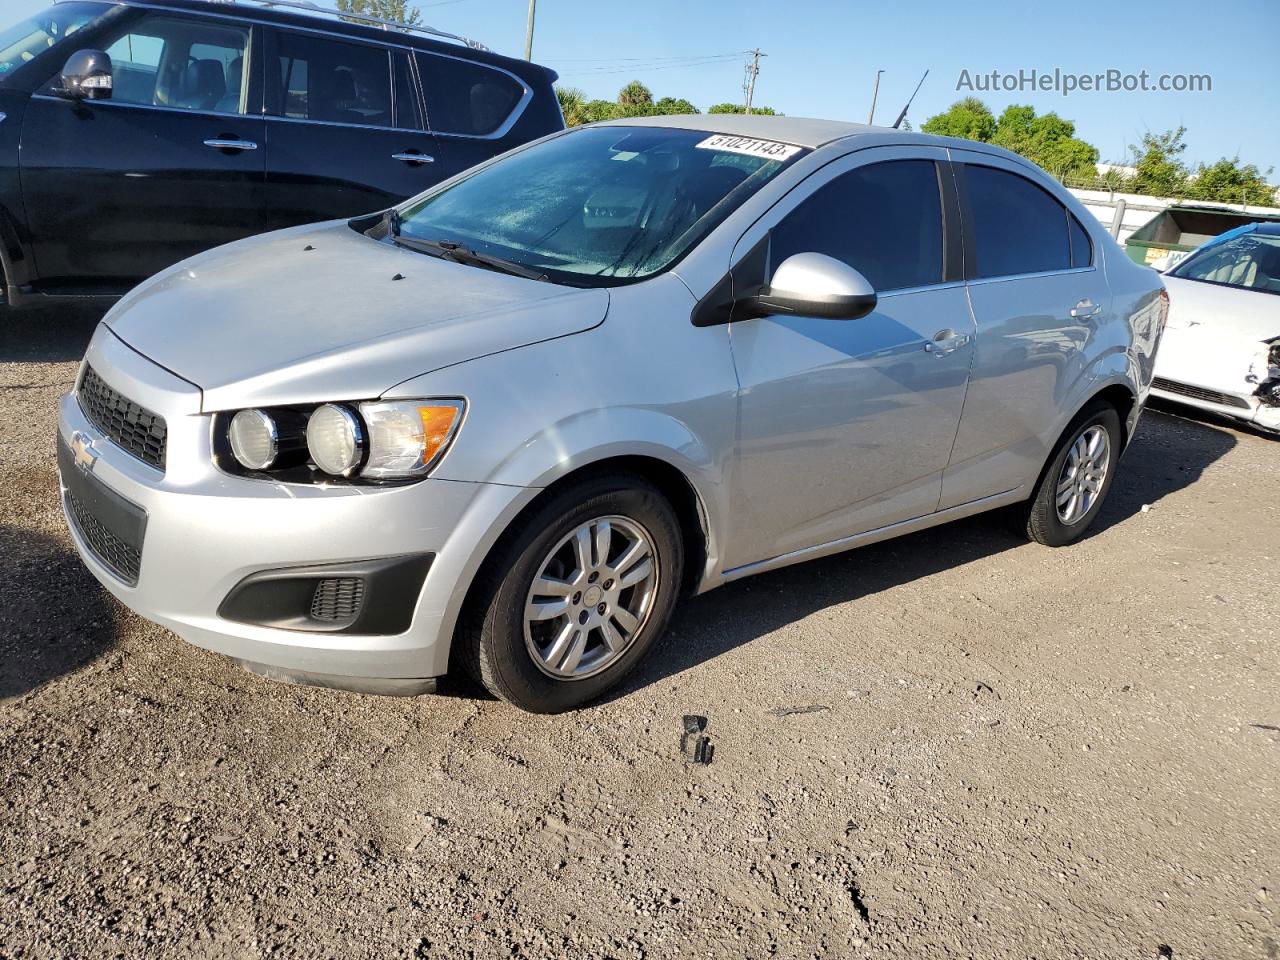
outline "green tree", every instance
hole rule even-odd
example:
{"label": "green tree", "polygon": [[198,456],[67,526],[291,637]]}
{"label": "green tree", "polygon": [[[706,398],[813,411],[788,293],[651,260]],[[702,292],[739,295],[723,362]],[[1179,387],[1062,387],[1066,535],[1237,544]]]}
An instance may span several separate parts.
{"label": "green tree", "polygon": [[1187,185],[1187,197],[1200,200],[1272,206],[1276,204],[1276,189],[1267,184],[1266,177],[1273,171],[1269,169],[1264,173],[1252,164],[1241,166],[1237,157],[1232,159],[1223,158],[1211,165],[1200,164]]}
{"label": "green tree", "polygon": [[654,113],[658,115],[696,114],[700,112],[690,101],[681,98],[668,97],[660,98],[654,105]]}
{"label": "green tree", "polygon": [[557,87],[555,92],[567,127],[574,127],[589,122],[586,95],[581,89],[574,87]]}
{"label": "green tree", "polygon": [[1145,133],[1140,144],[1130,146],[1136,172],[1128,187],[1133,192],[1164,197],[1185,196],[1189,171],[1180,156],[1186,151],[1185,136],[1185,126],[1159,134]]}
{"label": "green tree", "polygon": [[[746,113],[744,104],[722,103],[709,106],[707,113],[712,114],[742,114]],[[775,116],[783,115],[770,107],[752,104],[752,114]]]}
{"label": "green tree", "polygon": [[652,110],[654,103],[652,92],[641,81],[635,80],[629,83],[620,90],[617,100],[618,104],[623,110],[625,116],[641,116],[646,115]]}
{"label": "green tree", "polygon": [[967,97],[956,102],[946,112],[934,116],[925,121],[921,129],[925,133],[988,142],[992,141],[997,129],[997,122],[989,107],[982,101],[973,97]]}
{"label": "green tree", "polygon": [[421,20],[420,10],[415,7],[409,7],[406,0],[336,0],[337,10],[341,13],[352,13],[375,17],[411,26],[419,24]]}
{"label": "green tree", "polygon": [[1037,117],[1033,107],[1026,105],[1011,105],[999,116],[991,142],[1022,155],[1057,177],[1095,178],[1099,152],[1094,146],[1076,137],[1074,124],[1051,112]]}

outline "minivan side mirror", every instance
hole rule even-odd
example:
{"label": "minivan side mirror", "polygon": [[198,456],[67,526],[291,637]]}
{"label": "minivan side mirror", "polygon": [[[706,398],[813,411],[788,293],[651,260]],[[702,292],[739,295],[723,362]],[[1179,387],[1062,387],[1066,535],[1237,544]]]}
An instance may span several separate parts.
{"label": "minivan side mirror", "polygon": [[791,255],[777,267],[768,285],[754,297],[755,312],[765,315],[796,315],[848,320],[864,317],[875,309],[878,299],[875,289],[858,270],[835,258],[814,251]]}
{"label": "minivan side mirror", "polygon": [[111,58],[106,52],[92,49],[83,49],[71,54],[61,71],[61,95],[70,99],[111,99],[113,87],[113,68]]}

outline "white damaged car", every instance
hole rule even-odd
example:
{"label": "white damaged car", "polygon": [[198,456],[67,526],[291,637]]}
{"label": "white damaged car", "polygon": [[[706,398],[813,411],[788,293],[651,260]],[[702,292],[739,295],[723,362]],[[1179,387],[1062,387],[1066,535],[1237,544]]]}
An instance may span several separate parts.
{"label": "white damaged car", "polygon": [[1157,356],[1152,395],[1235,418],[1274,435],[1280,435],[1280,223],[1254,223],[1228,232],[1205,244],[1163,276],[1171,302],[1168,320]]}

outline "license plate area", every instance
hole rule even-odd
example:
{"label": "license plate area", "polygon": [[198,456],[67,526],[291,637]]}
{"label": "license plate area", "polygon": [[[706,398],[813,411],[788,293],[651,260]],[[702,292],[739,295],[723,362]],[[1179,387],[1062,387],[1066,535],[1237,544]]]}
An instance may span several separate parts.
{"label": "license plate area", "polygon": [[90,472],[77,466],[74,455],[67,443],[59,437],[58,448],[58,463],[66,510],[80,537],[94,557],[128,586],[137,584],[147,520],[146,510],[112,490]]}

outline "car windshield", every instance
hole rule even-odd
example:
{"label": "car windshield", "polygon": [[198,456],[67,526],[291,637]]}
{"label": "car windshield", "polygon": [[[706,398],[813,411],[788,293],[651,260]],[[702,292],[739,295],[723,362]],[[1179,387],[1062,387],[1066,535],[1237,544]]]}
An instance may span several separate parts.
{"label": "car windshield", "polygon": [[1249,233],[1214,246],[1186,260],[1171,271],[1170,275],[1181,278],[1273,293],[1280,293],[1280,236]]}
{"label": "car windshield", "polygon": [[531,269],[552,281],[580,286],[612,286],[649,277],[674,263],[744,201],[807,150],[791,145],[677,129],[605,126],[574,131],[507,157],[402,210],[399,232],[408,241],[454,244]]}

